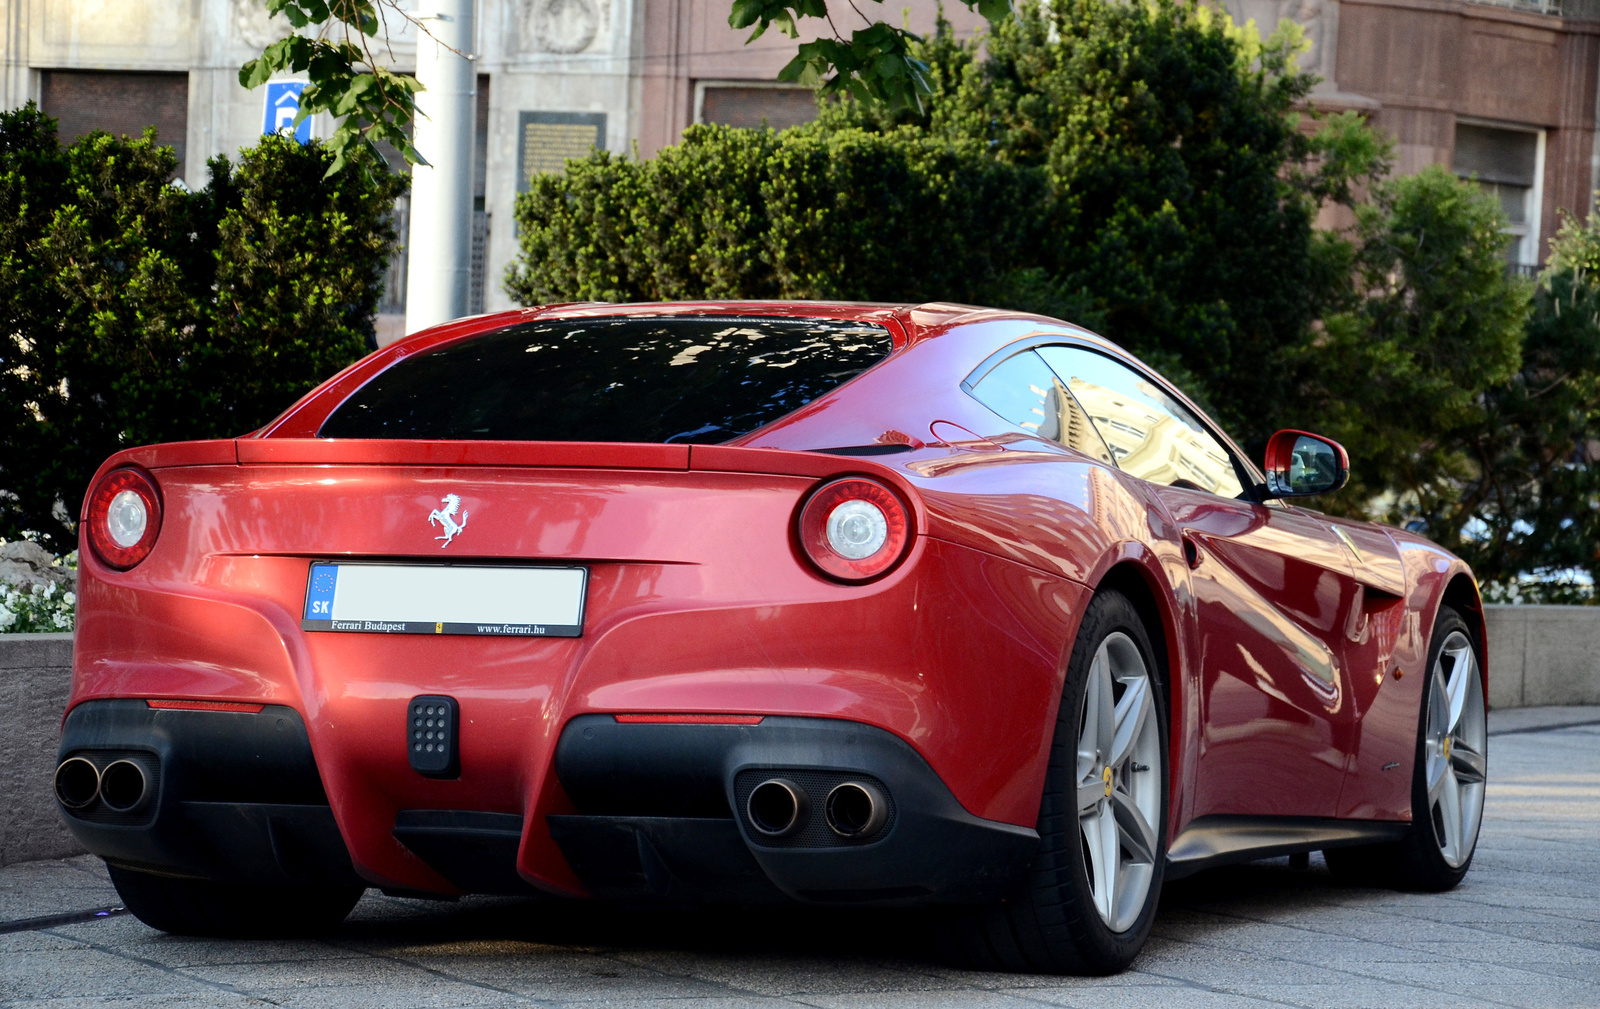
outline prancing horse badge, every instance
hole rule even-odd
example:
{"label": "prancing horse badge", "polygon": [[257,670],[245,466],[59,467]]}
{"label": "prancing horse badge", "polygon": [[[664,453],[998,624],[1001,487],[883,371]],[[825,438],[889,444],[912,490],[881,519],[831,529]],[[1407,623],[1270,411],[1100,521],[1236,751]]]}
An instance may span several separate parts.
{"label": "prancing horse badge", "polygon": [[469,513],[461,510],[459,523],[455,517],[461,506],[461,500],[458,495],[452,493],[444,496],[442,500],[443,507],[431,511],[428,517],[429,526],[440,525],[445,533],[434,538],[443,541],[441,549],[447,547],[452,540],[466,528]]}

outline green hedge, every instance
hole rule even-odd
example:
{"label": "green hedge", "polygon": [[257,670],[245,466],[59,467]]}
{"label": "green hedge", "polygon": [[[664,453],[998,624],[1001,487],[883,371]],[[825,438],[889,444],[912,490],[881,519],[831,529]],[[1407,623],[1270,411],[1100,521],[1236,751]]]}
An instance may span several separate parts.
{"label": "green hedge", "polygon": [[385,173],[346,172],[324,179],[331,158],[319,148],[272,137],[241,153],[237,166],[220,157],[209,162],[210,183],[196,193],[171,183],[176,158],[149,133],[137,140],[93,133],[64,148],[58,143],[54,122],[31,105],[0,115],[0,332],[0,539],[33,531],[59,553],[73,548],[72,522],[91,475],[106,457],[124,447],[154,442],[243,434],[265,423],[314,385],[373,346],[372,321],[396,238],[388,217],[405,181]]}
{"label": "green hedge", "polygon": [[524,304],[571,300],[625,301],[742,298],[981,301],[1014,271],[1032,262],[1050,204],[1049,182],[1039,169],[1001,164],[974,145],[922,137],[907,131],[882,134],[853,129],[826,131],[813,127],[777,133],[698,125],[652,160],[636,161],[602,153],[570,163],[567,174],[540,176],[516,206],[523,255],[507,272],[506,291]]}

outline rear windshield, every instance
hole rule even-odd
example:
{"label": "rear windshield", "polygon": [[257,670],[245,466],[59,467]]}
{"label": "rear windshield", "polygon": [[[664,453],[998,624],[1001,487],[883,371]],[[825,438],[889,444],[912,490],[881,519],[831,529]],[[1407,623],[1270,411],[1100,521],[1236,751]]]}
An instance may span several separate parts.
{"label": "rear windshield", "polygon": [[401,360],[354,393],[323,424],[318,436],[332,438],[531,440],[714,443],[730,440],[786,415],[880,362],[893,349],[890,334],[881,327],[828,320],[709,316],[583,319],[528,323]]}

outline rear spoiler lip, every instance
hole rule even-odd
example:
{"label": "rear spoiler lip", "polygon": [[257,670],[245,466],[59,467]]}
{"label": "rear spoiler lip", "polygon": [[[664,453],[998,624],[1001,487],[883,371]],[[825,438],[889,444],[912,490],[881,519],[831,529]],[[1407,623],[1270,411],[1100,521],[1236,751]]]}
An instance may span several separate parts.
{"label": "rear spoiler lip", "polygon": [[[844,471],[887,471],[874,457],[835,449],[803,450],[694,444],[690,445],[646,443],[283,438],[236,440],[237,464],[320,465],[358,465],[589,468],[720,471],[818,477]],[[886,454],[898,454],[902,447],[885,445]]]}
{"label": "rear spoiler lip", "polygon": [[658,470],[689,470],[690,446],[638,443],[430,440],[281,438],[239,439],[236,443],[238,464],[325,465],[464,466],[651,469]]}
{"label": "rear spoiler lip", "polygon": [[96,472],[95,480],[118,466],[135,465],[149,470],[210,465],[338,465],[471,466],[646,469],[747,472],[819,477],[843,470],[889,471],[878,459],[912,451],[913,447],[899,443],[807,449],[759,448],[722,445],[601,442],[566,442],[284,438],[243,438],[164,443],[121,450],[107,459]]}
{"label": "rear spoiler lip", "polygon": [[877,459],[913,451],[910,445],[859,445],[814,449],[756,448],[728,445],[662,445],[640,441],[413,441],[384,438],[240,438],[176,441],[125,449],[104,461],[94,475],[95,480],[121,465],[136,465],[150,471],[204,465],[500,465],[504,467],[575,467],[579,469],[698,470],[820,477],[845,469],[887,470]]}
{"label": "rear spoiler lip", "polygon": [[575,468],[746,473],[816,479],[853,474],[870,476],[892,485],[917,515],[917,529],[926,528],[921,499],[899,468],[879,461],[879,455],[840,454],[839,449],[804,450],[713,445],[669,445],[650,443],[466,441],[412,441],[392,440],[247,437],[146,446],[118,452],[103,463],[88,486],[92,488],[110,469],[129,464],[152,470],[198,466],[305,465],[309,466],[348,465],[442,467]]}
{"label": "rear spoiler lip", "polygon": [[872,457],[832,454],[828,451],[710,445],[670,445],[655,443],[494,441],[422,441],[297,438],[238,439],[238,464],[447,466],[523,468],[575,468],[713,472],[778,476],[816,480],[849,475],[868,476],[890,485],[913,512],[915,531],[928,529],[925,504],[903,472]]}

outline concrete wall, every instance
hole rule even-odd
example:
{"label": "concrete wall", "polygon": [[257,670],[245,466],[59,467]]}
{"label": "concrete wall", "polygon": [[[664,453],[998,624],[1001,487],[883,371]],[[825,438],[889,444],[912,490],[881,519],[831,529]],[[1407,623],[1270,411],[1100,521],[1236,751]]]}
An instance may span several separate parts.
{"label": "concrete wall", "polygon": [[51,789],[61,721],[69,693],[72,651],[72,634],[0,634],[0,864],[24,860],[62,857],[83,851],[61,821]]}
{"label": "concrete wall", "polygon": [[[70,688],[71,634],[0,634],[0,864],[77,854],[80,850],[61,822],[50,788],[61,721]],[[1487,606],[1491,708],[1555,705],[1600,704],[1600,607],[1524,606]]]}
{"label": "concrete wall", "polygon": [[1485,607],[1489,642],[1488,664],[1490,675],[1489,703],[1491,707],[1506,708],[1551,705],[1600,705],[1600,607],[1492,605]]}

